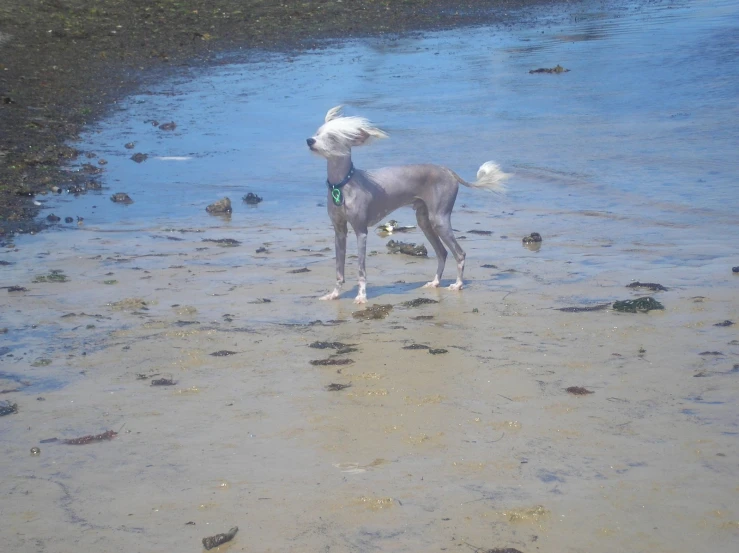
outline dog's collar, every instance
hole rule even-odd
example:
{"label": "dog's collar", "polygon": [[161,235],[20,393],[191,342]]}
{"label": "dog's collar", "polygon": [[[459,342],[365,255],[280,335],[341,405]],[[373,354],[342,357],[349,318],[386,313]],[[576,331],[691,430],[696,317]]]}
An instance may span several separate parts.
{"label": "dog's collar", "polygon": [[355,169],[352,162],[349,170],[347,175],[337,184],[331,184],[329,180],[326,181],[328,187],[334,204],[337,206],[343,205],[343,194],[341,189],[345,185],[350,181],[353,176]]}

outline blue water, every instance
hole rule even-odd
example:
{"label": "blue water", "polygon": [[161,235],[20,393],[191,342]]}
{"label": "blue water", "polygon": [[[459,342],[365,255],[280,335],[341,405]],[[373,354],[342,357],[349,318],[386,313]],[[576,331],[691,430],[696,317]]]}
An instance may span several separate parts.
{"label": "blue water", "polygon": [[[392,139],[354,150],[354,163],[361,168],[420,162],[443,163],[470,180],[482,162],[493,159],[515,174],[506,201],[463,188],[457,203],[494,216],[513,212],[559,225],[571,234],[588,232],[611,240],[617,232],[633,241],[682,243],[708,241],[717,236],[733,247],[739,235],[737,220],[739,169],[739,1],[695,2],[636,3],[578,4],[563,16],[561,8],[542,9],[535,25],[462,29],[402,38],[369,39],[294,55],[251,53],[247,60],[182,74],[127,100],[76,145],[106,158],[105,191],[54,209],[60,215],[85,215],[86,223],[109,228],[222,225],[204,213],[206,204],[228,195],[236,206],[230,224],[236,229],[258,224],[328,226],[325,211],[325,162],[308,153],[304,140],[321,124],[327,108],[344,103],[348,114],[365,115],[390,133]],[[266,199],[257,209],[241,206],[240,197],[251,190]],[[136,202],[126,207],[110,203],[108,194],[119,191],[128,192]],[[530,69],[560,64],[571,71],[563,74],[529,74]],[[159,131],[150,121],[178,123],[174,132]],[[147,153],[150,159],[139,165],[128,159],[133,152]],[[137,144],[133,151],[122,147],[129,140]],[[157,159],[168,156],[187,157],[180,161]]]}

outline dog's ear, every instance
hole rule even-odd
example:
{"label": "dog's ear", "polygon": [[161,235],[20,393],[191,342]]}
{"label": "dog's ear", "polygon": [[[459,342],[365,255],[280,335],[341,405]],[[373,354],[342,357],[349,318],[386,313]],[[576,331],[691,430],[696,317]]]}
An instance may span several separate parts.
{"label": "dog's ear", "polygon": [[344,106],[343,105],[339,105],[329,109],[325,117],[325,122],[327,123],[332,120],[338,118],[342,116],[342,110]]}
{"label": "dog's ear", "polygon": [[379,139],[388,138],[388,134],[380,129],[375,127],[367,126],[359,129],[359,136],[352,141],[352,146],[359,146],[363,145],[367,143],[372,139]]}

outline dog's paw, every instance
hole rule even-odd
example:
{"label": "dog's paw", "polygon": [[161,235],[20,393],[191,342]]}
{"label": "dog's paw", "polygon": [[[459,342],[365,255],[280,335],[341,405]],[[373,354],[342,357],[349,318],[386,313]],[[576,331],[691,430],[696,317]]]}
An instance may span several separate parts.
{"label": "dog's paw", "polygon": [[454,291],[458,291],[462,289],[463,287],[463,283],[461,282],[455,282],[448,287],[448,289]]}
{"label": "dog's paw", "polygon": [[365,304],[367,303],[367,299],[366,296],[358,296],[354,299],[354,303],[357,304]]}
{"label": "dog's paw", "polygon": [[333,291],[321,297],[318,300],[325,301],[333,300],[338,298],[340,294],[336,291]]}
{"label": "dog's paw", "polygon": [[439,287],[440,283],[437,279],[434,280],[423,285],[422,288],[435,288]]}

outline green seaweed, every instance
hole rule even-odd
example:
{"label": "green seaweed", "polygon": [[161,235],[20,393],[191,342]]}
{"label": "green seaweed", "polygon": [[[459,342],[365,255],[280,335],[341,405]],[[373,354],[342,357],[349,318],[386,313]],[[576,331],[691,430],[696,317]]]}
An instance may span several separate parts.
{"label": "green seaweed", "polygon": [[664,306],[652,297],[643,297],[632,300],[615,301],[612,307],[614,311],[634,313],[641,312],[645,313],[653,310],[664,310]]}

